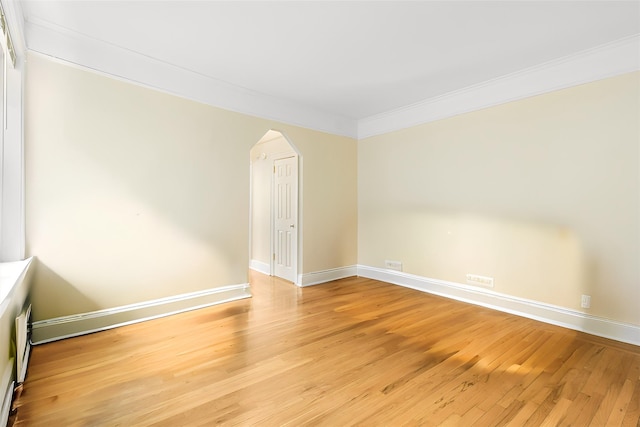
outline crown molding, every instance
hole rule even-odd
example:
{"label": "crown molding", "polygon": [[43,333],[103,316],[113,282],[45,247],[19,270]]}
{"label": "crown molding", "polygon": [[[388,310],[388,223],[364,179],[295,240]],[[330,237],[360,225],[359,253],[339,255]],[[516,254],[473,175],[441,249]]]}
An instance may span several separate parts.
{"label": "crown molding", "polygon": [[403,129],[509,102],[630,72],[640,70],[640,33],[587,50],[413,104],[358,120],[320,110],[230,84],[84,35],[43,21],[30,20],[18,27],[25,32],[18,37],[27,40],[28,50],[53,58],[66,64],[227,110],[324,132],[353,138],[362,139]]}
{"label": "crown molding", "polygon": [[358,120],[358,140],[427,123],[465,113],[529,97],[582,84],[634,71],[640,70],[640,33],[601,46],[532,67],[475,85],[410,105]]}
{"label": "crown molding", "polygon": [[216,107],[248,115],[338,135],[355,138],[357,134],[357,122],[353,119],[334,114],[254,91],[203,75],[82,34],[38,20],[27,20],[23,26],[29,50],[81,68]]}

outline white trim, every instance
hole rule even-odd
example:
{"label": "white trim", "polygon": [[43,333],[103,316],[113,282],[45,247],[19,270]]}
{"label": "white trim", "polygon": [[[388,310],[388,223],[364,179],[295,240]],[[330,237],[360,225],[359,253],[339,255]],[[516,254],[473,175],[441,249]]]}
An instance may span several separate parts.
{"label": "white trim", "polygon": [[271,274],[270,268],[270,264],[252,259],[251,258],[249,268],[253,270],[264,274],[269,275]]}
{"label": "white trim", "polygon": [[[28,288],[30,288],[31,277],[33,270],[31,267],[34,257],[31,257],[26,260],[0,263],[0,270],[3,276],[0,280],[0,317],[4,316],[6,311],[14,302],[14,293],[26,283]],[[23,294],[19,294],[18,298],[22,297],[26,299],[27,291],[23,291]],[[24,304],[24,299],[19,303]]]}
{"label": "white trim", "polygon": [[108,309],[32,322],[32,344],[41,344],[62,339],[110,329],[170,315],[245,298],[251,297],[249,284],[239,284],[190,293]]}
{"label": "white trim", "polygon": [[2,403],[2,407],[0,409],[0,426],[7,426],[8,420],[10,413],[13,396],[15,382],[12,380],[14,360],[13,359],[9,359],[8,363],[5,367],[2,377],[2,381],[0,384],[5,385]]}
{"label": "white trim", "polygon": [[640,345],[640,326],[632,324],[620,322],[549,304],[503,294],[486,289],[440,280],[433,279],[401,272],[362,265],[357,265],[358,276],[373,279],[477,305],[512,314],[587,333],[636,345]]}
{"label": "white trim", "polygon": [[296,285],[302,287],[316,285],[348,277],[357,276],[357,266],[353,265],[338,268],[330,269],[308,273],[298,275],[298,279]]}
{"label": "white trim", "polygon": [[15,54],[16,54],[16,64],[24,61],[24,57],[27,50],[24,38],[24,15],[21,2],[13,0],[11,1],[3,1],[2,3],[5,13],[5,15],[10,32]]}
{"label": "white trim", "polygon": [[427,123],[465,113],[545,93],[578,85],[634,71],[640,70],[640,35],[634,35],[620,40],[532,67],[456,91],[422,101],[418,103],[361,119],[358,123],[358,140]]}
{"label": "white trim", "polygon": [[24,28],[29,50],[66,64],[143,86],[235,112],[339,135],[355,138],[357,134],[357,122],[353,119],[340,115],[327,112],[238,86],[183,68],[74,32],[42,22],[26,21]]}
{"label": "white trim", "polygon": [[23,259],[25,254],[24,173],[24,101],[24,60],[26,52],[23,34],[23,16],[20,1],[7,1],[3,3],[5,15],[10,32],[16,58],[14,67],[5,67],[5,125],[3,129],[2,156],[2,172],[0,214],[0,261],[14,261]]}
{"label": "white trim", "polygon": [[338,135],[361,139],[394,131],[513,101],[618,75],[640,69],[640,35],[631,36],[522,70],[465,88],[427,99],[417,103],[357,120],[260,93],[219,80],[113,45],[40,21],[28,21],[21,29],[29,40],[29,50],[55,61],[100,74],[228,110]]}

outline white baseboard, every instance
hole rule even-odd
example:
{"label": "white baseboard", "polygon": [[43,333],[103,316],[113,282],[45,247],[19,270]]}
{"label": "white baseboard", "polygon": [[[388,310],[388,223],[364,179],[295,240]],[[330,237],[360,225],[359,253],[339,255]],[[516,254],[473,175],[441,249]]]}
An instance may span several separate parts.
{"label": "white baseboard", "polygon": [[640,326],[616,321],[545,303],[507,295],[486,289],[414,275],[402,272],[366,266],[358,265],[357,270],[358,276],[374,279],[445,297],[552,324],[602,337],[640,346]]}
{"label": "white baseboard", "polygon": [[250,262],[249,268],[253,270],[270,276],[271,272],[270,264],[259,261],[252,259]]}
{"label": "white baseboard", "polygon": [[33,344],[40,344],[114,328],[170,315],[236,300],[251,297],[249,284],[239,284],[206,290],[119,307],[80,314],[33,322],[31,340]]}
{"label": "white baseboard", "polygon": [[298,275],[298,280],[296,285],[303,287],[325,283],[327,282],[357,275],[357,266],[353,265],[354,266],[348,266],[302,274]]}
{"label": "white baseboard", "polygon": [[14,360],[10,358],[7,364],[2,375],[2,382],[0,383],[2,386],[2,390],[4,390],[2,404],[0,408],[0,426],[5,426],[7,425],[12,403],[14,387],[14,381],[12,380]]}

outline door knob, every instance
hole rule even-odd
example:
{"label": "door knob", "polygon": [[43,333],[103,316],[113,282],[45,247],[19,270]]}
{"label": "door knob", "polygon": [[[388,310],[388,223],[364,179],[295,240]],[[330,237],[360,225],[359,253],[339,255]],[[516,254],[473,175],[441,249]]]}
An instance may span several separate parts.
{"label": "door knob", "polygon": [[289,228],[290,226],[290,228],[294,228],[294,224],[290,224]]}

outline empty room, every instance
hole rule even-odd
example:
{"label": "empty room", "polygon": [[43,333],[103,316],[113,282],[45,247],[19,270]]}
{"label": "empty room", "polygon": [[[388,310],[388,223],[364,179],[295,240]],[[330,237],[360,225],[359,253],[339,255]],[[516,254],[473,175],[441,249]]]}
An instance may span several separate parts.
{"label": "empty room", "polygon": [[0,259],[0,426],[43,426],[376,425],[385,426],[637,426],[640,422],[640,1],[150,1],[0,0],[1,48]]}

